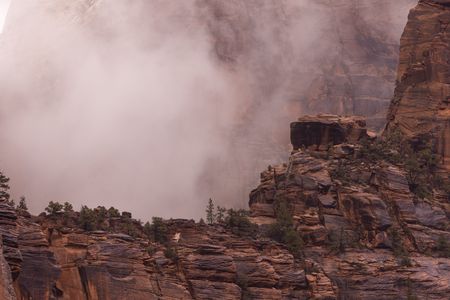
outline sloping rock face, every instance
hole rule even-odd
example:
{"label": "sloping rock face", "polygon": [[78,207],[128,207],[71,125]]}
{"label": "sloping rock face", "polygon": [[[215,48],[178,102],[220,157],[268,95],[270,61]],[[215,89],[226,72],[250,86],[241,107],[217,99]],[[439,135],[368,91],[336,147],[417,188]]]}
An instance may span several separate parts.
{"label": "sloping rock face", "polygon": [[[450,259],[438,257],[439,240],[450,241],[450,208],[445,200],[438,197],[427,201],[418,199],[410,191],[405,171],[401,167],[382,161],[361,160],[358,155],[361,146],[356,143],[344,145],[354,151],[342,152],[343,144],[337,144],[337,140],[330,140],[327,148],[298,149],[293,151],[288,163],[271,167],[261,174],[261,183],[251,194],[249,203],[253,222],[265,226],[276,222],[277,208],[281,202],[287,203],[294,218],[294,226],[306,242],[305,256],[324,270],[325,277],[335,289],[335,295],[345,299],[390,299],[407,295],[415,295],[421,299],[441,299],[447,297],[446,293],[450,292]],[[315,125],[319,132],[328,131],[331,126],[326,118],[321,125],[317,117]],[[301,132],[294,126],[296,134],[310,135],[307,127]],[[349,138],[342,130],[339,136],[342,143]],[[340,254],[332,254],[335,247],[341,247]],[[320,280],[316,278],[308,281],[315,283]],[[383,295],[378,294],[383,289]]]}
{"label": "sloping rock face", "polygon": [[450,171],[450,109],[449,104],[450,78],[449,71],[450,67],[448,59],[450,52],[448,45],[450,41],[450,1],[444,1],[422,0],[410,13],[408,22],[401,40],[400,55],[400,62],[394,99],[391,105],[388,118],[389,122],[387,129],[399,128],[413,143],[417,144],[429,142],[433,143],[436,153],[440,154],[442,166],[446,171]]}

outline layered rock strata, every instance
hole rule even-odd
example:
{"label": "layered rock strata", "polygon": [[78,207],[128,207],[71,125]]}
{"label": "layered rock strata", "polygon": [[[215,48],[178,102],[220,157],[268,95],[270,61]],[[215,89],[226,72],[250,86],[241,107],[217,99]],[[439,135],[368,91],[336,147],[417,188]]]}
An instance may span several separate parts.
{"label": "layered rock strata", "polygon": [[[410,294],[422,299],[442,299],[450,290],[450,259],[438,256],[441,241],[450,241],[450,206],[445,198],[436,197],[423,201],[410,192],[406,172],[401,166],[382,161],[374,161],[358,158],[362,146],[356,142],[343,144],[352,135],[346,136],[342,130],[337,141],[333,135],[324,135],[307,149],[294,149],[288,163],[272,166],[261,174],[261,184],[251,193],[249,202],[252,221],[262,226],[267,226],[276,222],[279,203],[287,203],[294,218],[294,226],[307,244],[304,256],[318,263],[338,296],[347,299],[380,299],[379,291],[384,290],[381,299],[390,299]],[[296,126],[290,128],[300,136],[295,142],[311,135],[318,136],[317,132],[326,132],[330,130],[329,116],[324,116],[322,124],[319,117],[314,118],[315,130],[311,131],[306,125],[301,132]],[[341,254],[331,255],[333,247],[341,247]],[[326,145],[326,149],[317,146]]]}
{"label": "layered rock strata", "polygon": [[369,137],[367,132],[365,119],[360,117],[342,117],[334,115],[319,115],[317,116],[307,116],[299,118],[298,121],[291,123],[290,128],[290,137],[292,145],[295,151],[301,148],[308,148],[326,150],[331,146],[346,143],[355,143],[363,139],[368,139]]}
{"label": "layered rock strata", "polygon": [[419,146],[423,143],[430,143],[441,158],[442,167],[446,172],[450,171],[450,108],[449,103],[450,87],[449,60],[450,50],[448,46],[450,42],[450,1],[442,0],[422,0],[411,12],[404,32],[401,39],[400,54],[400,62],[397,77],[397,85],[394,98],[389,111],[387,131],[397,128],[415,144]]}

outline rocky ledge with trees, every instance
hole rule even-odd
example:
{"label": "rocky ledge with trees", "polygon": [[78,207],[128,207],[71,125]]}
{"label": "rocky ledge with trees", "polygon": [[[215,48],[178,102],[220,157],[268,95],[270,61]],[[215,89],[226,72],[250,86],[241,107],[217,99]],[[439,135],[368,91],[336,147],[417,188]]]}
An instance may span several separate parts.
{"label": "rocky ledge with trees", "polygon": [[[268,167],[261,175],[261,184],[250,194],[249,211],[217,208],[211,198],[206,204],[205,221],[153,218],[151,223],[133,219],[131,213],[103,207],[89,208],[84,206],[76,212],[70,203],[50,202],[45,212],[37,216],[27,215],[25,199],[15,208],[9,198],[7,177],[2,177],[2,201],[0,205],[0,228],[3,239],[0,266],[4,271],[0,277],[1,291],[7,299],[22,298],[45,299],[117,299],[127,297],[134,299],[261,299],[390,299],[397,297],[408,299],[443,299],[450,291],[450,210],[446,180],[432,170],[438,167],[432,149],[412,149],[398,132],[377,138],[366,131],[362,120],[328,115],[314,117],[314,127],[322,133],[320,139],[304,136],[320,134],[310,129],[311,117],[301,119],[290,128],[306,128],[292,136],[296,146],[286,164]],[[330,133],[330,129],[344,133],[338,140]]]}

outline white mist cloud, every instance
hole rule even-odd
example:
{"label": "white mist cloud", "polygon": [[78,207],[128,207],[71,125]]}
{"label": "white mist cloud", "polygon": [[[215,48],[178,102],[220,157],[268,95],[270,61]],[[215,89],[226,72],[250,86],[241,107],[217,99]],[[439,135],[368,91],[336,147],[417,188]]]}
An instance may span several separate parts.
{"label": "white mist cloud", "polygon": [[245,206],[251,182],[256,183],[260,169],[287,154],[288,122],[299,115],[297,103],[310,83],[310,73],[337,51],[336,42],[327,38],[329,12],[319,1],[234,0],[230,1],[168,0],[59,0],[19,0],[12,3],[0,49],[0,167],[10,176],[15,197],[26,195],[32,212],[41,212],[48,201],[71,201],[75,207],[104,205],[132,211],[138,218],[147,219],[155,215],[167,217],[202,217],[207,199],[212,195],[220,204]]}
{"label": "white mist cloud", "polygon": [[10,2],[10,0],[0,0],[0,33],[2,32],[5,20],[9,8]]}

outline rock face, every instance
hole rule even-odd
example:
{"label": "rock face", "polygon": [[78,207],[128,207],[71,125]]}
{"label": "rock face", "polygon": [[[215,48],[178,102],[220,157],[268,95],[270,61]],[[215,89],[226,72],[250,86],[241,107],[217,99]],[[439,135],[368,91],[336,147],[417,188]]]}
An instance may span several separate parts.
{"label": "rock face", "polygon": [[[300,138],[293,142],[305,141],[299,149],[293,151],[287,163],[270,167],[261,174],[261,183],[250,195],[250,221],[260,226],[256,236],[240,235],[223,223],[210,225],[179,219],[165,221],[165,235],[169,242],[162,244],[151,241],[143,235],[142,226],[127,213],[108,219],[107,228],[112,231],[84,231],[62,214],[35,217],[19,214],[5,203],[0,204],[0,229],[3,239],[3,252],[0,256],[0,292],[4,299],[256,299],[408,299],[445,299],[450,291],[450,207],[444,198],[436,197],[422,201],[411,193],[403,166],[384,162],[360,159],[361,147],[358,137],[366,133],[362,119],[332,116],[304,117],[292,128]],[[291,254],[285,246],[265,237],[266,228],[276,222],[277,208],[282,201],[287,204],[294,221],[294,228],[301,236],[304,242],[301,256]],[[311,142],[303,137],[311,134],[310,121],[323,134],[321,139]],[[132,227],[133,237],[120,232],[124,221]],[[338,138],[333,138],[331,128],[337,129]]]}
{"label": "rock face", "polygon": [[[410,191],[405,171],[401,167],[382,161],[371,161],[358,158],[359,146],[356,139],[349,145],[353,131],[345,131],[335,123],[330,123],[329,118],[324,118],[322,124],[319,117],[303,119],[291,127],[296,136],[322,136],[318,141],[306,142],[301,138],[293,139],[294,149],[300,144],[314,147],[294,150],[288,163],[271,167],[261,174],[261,184],[251,193],[249,202],[252,221],[262,226],[275,223],[277,208],[281,202],[287,203],[294,218],[294,226],[308,244],[304,255],[325,273],[312,279],[306,276],[312,290],[315,284],[324,284],[334,296],[346,299],[380,299],[379,291],[384,290],[381,299],[390,299],[407,295],[415,295],[420,299],[443,299],[450,290],[450,259],[436,257],[440,240],[450,241],[450,208],[446,200],[436,197],[427,201],[418,199]],[[324,139],[320,132],[329,131],[339,127],[337,139]],[[354,151],[342,152],[343,142]],[[342,247],[339,254],[332,254],[335,247]],[[313,119],[315,128],[308,127]],[[319,289],[318,294],[323,295],[323,291]],[[326,146],[322,148],[318,144]]]}
{"label": "rock face", "polygon": [[444,1],[422,0],[411,12],[401,40],[400,55],[400,63],[397,78],[397,85],[394,98],[390,108],[388,130],[398,128],[415,144],[431,142],[436,151],[441,157],[442,166],[446,171],[450,171],[450,109],[449,105],[450,77],[449,72],[450,66],[447,58],[450,53],[448,45],[450,41],[450,1]]}
{"label": "rock face", "polygon": [[365,119],[358,117],[341,117],[334,115],[320,115],[316,117],[307,116],[301,118],[296,122],[291,123],[290,137],[294,150],[297,150],[302,147],[307,148],[312,146],[316,148],[316,149],[327,150],[330,146],[342,144],[346,142],[351,143],[355,143],[364,138],[368,138]]}
{"label": "rock face", "polygon": [[21,267],[22,271],[14,283],[15,293],[12,287],[9,269],[0,256],[0,267],[7,272],[1,274],[0,281],[1,292],[5,295],[4,299],[33,299],[144,299],[242,299],[279,299],[283,297],[291,299],[305,299],[312,295],[302,265],[282,246],[270,241],[248,239],[235,236],[220,226],[197,225],[194,221],[176,220],[168,222],[169,234],[179,233],[180,237],[179,241],[171,246],[177,251],[177,258],[166,258],[163,246],[138,238],[133,238],[125,234],[114,234],[101,231],[88,233],[77,229],[66,229],[61,231],[47,225],[42,227],[26,218],[20,218],[17,223],[20,228],[20,250],[24,257]]}

